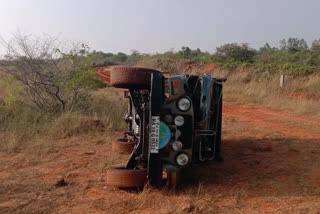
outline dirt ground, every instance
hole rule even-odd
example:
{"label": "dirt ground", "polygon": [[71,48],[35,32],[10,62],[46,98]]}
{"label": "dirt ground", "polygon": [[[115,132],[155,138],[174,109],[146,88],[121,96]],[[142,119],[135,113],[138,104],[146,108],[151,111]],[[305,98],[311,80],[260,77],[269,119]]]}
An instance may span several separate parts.
{"label": "dirt ground", "polygon": [[309,117],[296,115],[290,112],[280,112],[259,107],[246,106],[228,102],[224,104],[223,127],[223,162],[212,162],[194,170],[188,175],[192,177],[181,189],[170,189],[156,190],[147,187],[142,191],[126,191],[106,186],[106,170],[111,166],[124,164],[128,156],[118,155],[111,152],[111,140],[121,133],[106,133],[102,136],[80,137],[75,137],[50,143],[39,152],[28,151],[15,154],[0,153],[0,213],[142,213],[277,213],[320,213],[320,122]]}

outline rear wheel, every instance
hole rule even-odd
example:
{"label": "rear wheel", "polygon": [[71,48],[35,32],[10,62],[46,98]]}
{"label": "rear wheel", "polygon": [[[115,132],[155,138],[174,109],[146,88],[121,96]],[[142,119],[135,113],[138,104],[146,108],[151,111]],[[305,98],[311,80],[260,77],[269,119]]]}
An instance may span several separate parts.
{"label": "rear wheel", "polygon": [[119,139],[113,140],[112,143],[112,151],[115,152],[127,154],[131,154],[134,148],[135,144],[135,142],[130,142],[126,139],[125,138],[121,138]]}
{"label": "rear wheel", "polygon": [[150,88],[151,84],[151,76],[153,72],[159,72],[159,71],[151,69],[146,68],[126,67],[122,67],[124,68],[115,68],[115,69],[111,71],[111,85],[118,88],[124,88],[128,89],[129,88],[146,89]]}
{"label": "rear wheel", "polygon": [[107,172],[107,185],[123,188],[143,187],[146,184],[147,180],[147,171],[143,169],[127,169],[124,167],[113,167],[115,168],[110,168]]}

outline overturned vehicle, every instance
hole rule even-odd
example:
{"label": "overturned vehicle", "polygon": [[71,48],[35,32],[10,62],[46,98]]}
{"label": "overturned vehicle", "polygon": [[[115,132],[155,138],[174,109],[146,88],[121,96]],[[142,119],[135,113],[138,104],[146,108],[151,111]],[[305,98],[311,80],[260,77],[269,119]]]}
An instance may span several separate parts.
{"label": "overturned vehicle", "polygon": [[131,154],[126,166],[109,168],[107,172],[107,185],[126,188],[143,186],[147,183],[154,187],[159,188],[165,185],[172,186],[178,185],[183,181],[181,171],[185,168],[209,161],[221,159],[220,149],[221,143],[222,101],[223,82],[227,79],[213,78],[209,75],[187,75],[183,74],[166,78],[161,72],[155,70],[142,68],[115,68],[111,73],[111,85],[118,88],[129,89],[123,92],[128,101],[128,109],[123,118],[129,127],[124,133],[124,138],[112,141],[112,151],[117,152],[122,152]]}

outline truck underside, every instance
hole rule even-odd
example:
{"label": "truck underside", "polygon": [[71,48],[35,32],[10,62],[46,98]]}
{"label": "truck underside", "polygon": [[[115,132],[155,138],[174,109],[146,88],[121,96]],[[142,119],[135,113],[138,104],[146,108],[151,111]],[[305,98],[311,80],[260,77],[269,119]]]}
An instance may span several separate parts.
{"label": "truck underside", "polygon": [[222,98],[222,84],[226,79],[213,78],[209,75],[179,75],[165,78],[161,72],[152,69],[136,68],[118,68],[111,71],[110,80],[112,86],[127,89],[124,94],[128,101],[128,109],[123,118],[129,127],[124,133],[124,138],[113,142],[113,151],[132,153],[125,167],[110,168],[107,173],[107,184],[119,187],[136,187],[143,186],[147,181],[152,187],[160,188],[164,185],[174,186],[184,181],[180,173],[181,169],[212,160],[221,160],[220,150],[221,140]]}

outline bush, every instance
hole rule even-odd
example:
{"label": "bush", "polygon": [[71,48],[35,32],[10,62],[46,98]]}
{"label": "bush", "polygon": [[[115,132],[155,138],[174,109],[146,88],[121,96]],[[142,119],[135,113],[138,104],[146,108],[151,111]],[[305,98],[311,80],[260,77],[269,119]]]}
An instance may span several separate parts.
{"label": "bush", "polygon": [[252,62],[254,61],[254,57],[256,53],[256,52],[254,49],[250,48],[248,44],[244,43],[240,45],[236,43],[232,43],[230,44],[226,44],[216,48],[216,55],[224,62]]}
{"label": "bush", "polygon": [[9,43],[1,42],[6,45],[7,52],[4,59],[0,63],[0,71],[5,72],[7,76],[5,87],[9,93],[5,100],[7,104],[14,102],[19,102],[27,106],[43,111],[48,111],[52,112],[63,111],[73,108],[78,101],[80,96],[85,95],[89,89],[97,88],[100,84],[93,78],[95,74],[92,70],[92,64],[90,56],[88,52],[88,47],[84,45],[80,46],[75,46],[66,53],[61,50],[58,42],[54,38],[48,37],[43,37],[25,36],[18,33],[14,37]]}

